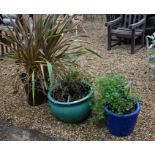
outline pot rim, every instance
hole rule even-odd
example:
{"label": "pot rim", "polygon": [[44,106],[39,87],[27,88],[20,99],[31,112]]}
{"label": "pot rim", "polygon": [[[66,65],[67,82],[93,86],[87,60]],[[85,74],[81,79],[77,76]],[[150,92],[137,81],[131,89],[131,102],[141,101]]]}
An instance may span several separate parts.
{"label": "pot rim", "polygon": [[48,95],[46,96],[48,96],[48,100],[53,102],[55,104],[66,105],[70,105],[77,104],[86,100],[92,96],[94,92],[94,88],[90,85],[88,84],[90,87],[90,92],[84,97],[78,100],[77,100],[70,102],[63,102],[56,100],[51,96],[51,92],[57,88],[59,84],[58,84],[56,85],[52,88],[52,89],[48,91]]}
{"label": "pot rim", "polygon": [[121,114],[123,115],[114,113],[107,108],[107,106],[104,107],[104,111],[113,116],[121,118],[125,118],[130,117],[139,113],[140,111],[140,103],[138,102],[136,102],[136,110],[128,114]]}

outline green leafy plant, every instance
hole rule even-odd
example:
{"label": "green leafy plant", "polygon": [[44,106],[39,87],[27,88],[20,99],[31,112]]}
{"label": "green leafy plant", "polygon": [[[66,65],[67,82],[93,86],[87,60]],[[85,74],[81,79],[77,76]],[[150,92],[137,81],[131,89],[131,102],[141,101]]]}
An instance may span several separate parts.
{"label": "green leafy plant", "polygon": [[[27,19],[23,18],[22,22],[18,18],[16,23],[12,22],[13,30],[8,27],[9,31],[4,37],[7,41],[5,45],[10,48],[10,50],[14,52],[14,55],[10,56],[24,66],[25,70],[28,75],[28,83],[32,85],[32,94],[34,100],[35,92],[35,85],[36,81],[39,81],[42,89],[45,94],[49,88],[50,88],[57,79],[61,79],[68,73],[71,68],[75,68],[79,65],[76,62],[76,57],[86,53],[86,52],[90,52],[99,56],[98,54],[91,50],[79,44],[85,42],[76,38],[72,34],[75,30],[74,25],[70,23],[75,16],[64,16],[54,14],[56,15],[42,15],[36,20],[32,20],[31,18]],[[13,43],[15,46],[10,45]]]}
{"label": "green leafy plant", "polygon": [[68,102],[74,101],[80,99],[84,97],[89,93],[90,89],[90,79],[91,79],[89,74],[87,73],[86,75],[86,72],[84,73],[78,69],[76,70],[71,70],[60,82],[60,86],[58,90],[56,90],[56,92],[53,97],[57,100],[61,101]]}
{"label": "green leafy plant", "polygon": [[92,119],[92,121],[97,123],[98,122],[104,118],[103,110],[104,106],[107,106],[109,110],[113,112],[114,113],[122,115],[122,114],[126,114],[130,113],[135,110],[135,105],[138,100],[138,96],[136,92],[132,87],[132,82],[127,80],[124,76],[110,73],[111,74],[107,74],[103,77],[102,78],[98,78],[96,83],[97,83],[98,92],[96,102],[93,106],[95,113],[95,115]]}

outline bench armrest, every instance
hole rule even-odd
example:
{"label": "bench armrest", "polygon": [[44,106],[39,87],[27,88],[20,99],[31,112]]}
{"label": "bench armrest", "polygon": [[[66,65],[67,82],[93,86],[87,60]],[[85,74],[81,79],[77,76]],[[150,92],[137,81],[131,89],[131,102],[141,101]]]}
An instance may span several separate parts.
{"label": "bench armrest", "polygon": [[122,14],[120,17],[116,18],[116,19],[105,23],[105,27],[106,25],[107,27],[115,25],[119,23],[122,19]]}
{"label": "bench armrest", "polygon": [[142,25],[144,25],[146,20],[144,19],[143,19],[138,22],[134,24],[129,25],[130,30],[131,29],[134,29]]}

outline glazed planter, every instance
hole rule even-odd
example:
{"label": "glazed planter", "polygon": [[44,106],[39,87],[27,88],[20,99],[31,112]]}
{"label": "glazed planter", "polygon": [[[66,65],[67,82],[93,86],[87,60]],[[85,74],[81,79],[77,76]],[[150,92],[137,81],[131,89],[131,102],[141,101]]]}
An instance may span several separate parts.
{"label": "glazed planter", "polygon": [[24,85],[25,90],[27,97],[27,101],[29,105],[33,106],[37,106],[42,104],[46,102],[46,98],[47,98],[45,94],[44,94],[42,90],[39,82],[36,82],[35,89],[35,103],[33,103],[33,99],[32,95],[31,84],[28,84],[27,81],[27,75],[26,73],[22,73],[20,76],[20,78],[22,82]]}
{"label": "glazed planter", "polygon": [[135,127],[137,118],[140,112],[140,103],[136,103],[136,110],[133,112],[129,114],[126,114],[122,115],[116,114],[112,112],[106,107],[104,107],[105,120],[106,122],[107,127],[111,134],[115,135],[116,136],[122,137],[130,135],[133,131]]}
{"label": "glazed planter", "polygon": [[57,85],[51,89],[48,93],[48,103],[52,113],[58,120],[68,123],[76,123],[84,121],[89,115],[91,110],[90,106],[92,102],[94,94],[93,88],[91,86],[88,95],[78,100],[71,102],[61,102],[56,100],[51,96],[53,96],[53,92],[60,86]]}

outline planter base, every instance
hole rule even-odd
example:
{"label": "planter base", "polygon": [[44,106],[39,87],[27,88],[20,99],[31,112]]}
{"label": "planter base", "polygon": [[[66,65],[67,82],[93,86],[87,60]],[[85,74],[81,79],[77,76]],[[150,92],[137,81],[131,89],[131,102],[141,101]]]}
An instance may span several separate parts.
{"label": "planter base", "polygon": [[32,95],[31,84],[30,85],[26,82],[28,82],[27,78],[27,74],[26,73],[22,73],[20,76],[20,78],[21,80],[24,85],[25,90],[27,97],[27,101],[29,105],[33,106],[37,106],[42,104],[46,102],[44,101],[47,101],[47,97],[46,96],[40,88],[39,83],[36,84],[38,84],[35,89],[35,103],[33,103],[33,99]]}
{"label": "planter base", "polygon": [[110,133],[116,136],[122,137],[130,135],[133,131],[135,127],[137,118],[139,114],[140,110],[140,104],[138,103],[137,102],[136,107],[137,107],[135,112],[129,114],[121,115],[115,114],[108,110],[106,107],[104,108],[105,118],[108,130],[110,131]]}

